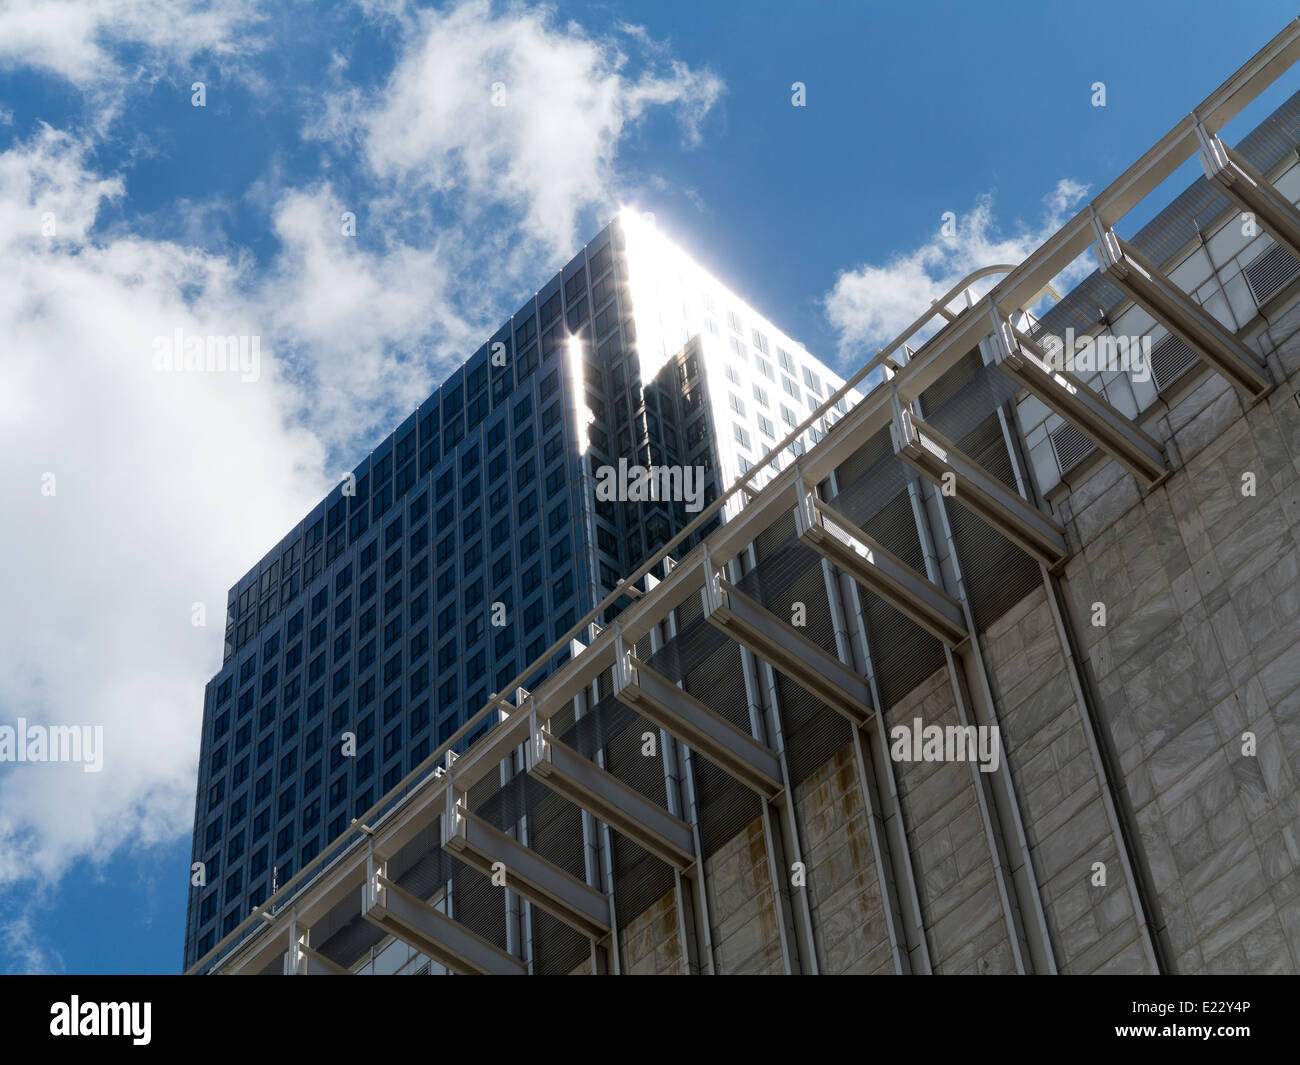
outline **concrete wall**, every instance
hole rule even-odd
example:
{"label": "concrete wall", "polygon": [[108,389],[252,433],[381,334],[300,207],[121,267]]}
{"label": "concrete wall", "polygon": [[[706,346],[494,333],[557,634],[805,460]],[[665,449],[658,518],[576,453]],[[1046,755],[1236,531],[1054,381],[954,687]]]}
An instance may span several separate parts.
{"label": "concrete wall", "polygon": [[820,971],[829,974],[860,973],[894,973],[894,964],[869,829],[868,819],[852,745],[845,745],[823,766],[794,789],[794,803],[808,876],[807,889]]}
{"label": "concrete wall", "polygon": [[[1015,971],[1011,944],[970,764],[951,762],[897,762],[895,771],[932,962],[936,973],[1001,973]],[[909,725],[919,716],[925,725],[958,725],[960,721],[947,668],[936,672],[886,713],[887,726]]]}
{"label": "concrete wall", "polygon": [[681,938],[679,932],[676,891],[665,894],[643,913],[633,918],[620,932],[620,944],[623,952],[622,971],[630,975],[679,975],[683,974]]}
{"label": "concrete wall", "polygon": [[[1285,336],[1274,363],[1290,372],[1289,380],[1249,411],[1218,376],[1206,376],[1155,425],[1174,455],[1177,473],[1148,495],[1113,463],[1103,464],[1060,505],[1076,553],[1065,573],[1070,610],[1122,768],[1123,784],[1134,807],[1177,972],[1300,972],[1300,596],[1300,409],[1296,401],[1300,314],[1294,310],[1265,334],[1262,349],[1268,352]],[[1094,602],[1107,605],[1107,625],[1090,624]],[[1242,473],[1256,474],[1256,496],[1242,495]],[[1243,755],[1243,732],[1256,736],[1257,755]]]}
{"label": "concrete wall", "polygon": [[704,862],[708,905],[715,966],[718,974],[773,974],[785,972],[775,900],[769,869],[762,818],[757,818]]}
{"label": "concrete wall", "polygon": [[[1060,972],[1152,972],[1129,879],[1120,860],[1120,844],[1116,827],[1103,799],[1103,780],[1070,671],[1044,587],[1040,587],[992,624],[982,640],[1000,726],[1005,758],[1010,768],[1057,964]],[[1105,886],[1094,885],[1093,863],[1105,863]]]}

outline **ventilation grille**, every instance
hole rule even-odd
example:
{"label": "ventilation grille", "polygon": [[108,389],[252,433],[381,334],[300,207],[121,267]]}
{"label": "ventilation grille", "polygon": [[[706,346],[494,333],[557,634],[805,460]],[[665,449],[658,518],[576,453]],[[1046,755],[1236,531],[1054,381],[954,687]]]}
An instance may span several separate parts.
{"label": "ventilation grille", "polygon": [[1067,423],[1050,435],[1060,471],[1065,475],[1080,465],[1095,449],[1093,442],[1072,424]]}
{"label": "ventilation grille", "polygon": [[1247,281],[1258,305],[1262,306],[1288,283],[1300,273],[1300,261],[1287,249],[1281,245],[1275,244],[1252,261],[1244,270]]}
{"label": "ventilation grille", "polygon": [[1153,347],[1150,355],[1152,375],[1155,381],[1158,391],[1163,391],[1170,386],[1190,368],[1197,358],[1191,348],[1179,337],[1173,334],[1169,334]]}

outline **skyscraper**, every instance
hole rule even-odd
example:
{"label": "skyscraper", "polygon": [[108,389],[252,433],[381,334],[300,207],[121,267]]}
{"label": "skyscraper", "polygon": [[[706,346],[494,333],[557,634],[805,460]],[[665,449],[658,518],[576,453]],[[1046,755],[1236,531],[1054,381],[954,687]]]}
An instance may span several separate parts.
{"label": "skyscraper", "polygon": [[[563,652],[522,675],[644,559],[650,557],[842,384],[842,380],[695,264],[640,215],[624,210],[366,458],[229,592],[223,665],[206,687],[192,855],[205,872],[189,899],[184,963],[191,964],[423,760],[496,694],[535,686],[568,656]],[[823,436],[834,410],[768,463],[774,473]],[[679,546],[685,552],[717,524],[711,521]]]}

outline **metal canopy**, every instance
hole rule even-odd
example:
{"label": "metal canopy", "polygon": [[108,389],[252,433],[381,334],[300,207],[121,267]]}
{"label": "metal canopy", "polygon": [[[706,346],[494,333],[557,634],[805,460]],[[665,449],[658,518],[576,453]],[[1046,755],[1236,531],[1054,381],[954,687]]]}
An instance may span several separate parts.
{"label": "metal canopy", "polygon": [[914,417],[908,409],[896,405],[892,431],[895,450],[902,460],[939,486],[944,493],[971,510],[1024,550],[1051,567],[1058,566],[1069,556],[1062,527],[1003,485],[999,480],[923,421]]}
{"label": "metal canopy", "polygon": [[844,572],[950,647],[956,647],[968,638],[968,632],[960,603],[811,492],[807,492],[795,513],[799,538]]}
{"label": "metal canopy", "polygon": [[1149,260],[1109,229],[1104,229],[1094,250],[1101,270],[1111,281],[1170,331],[1181,338],[1196,354],[1252,403],[1261,399],[1274,387],[1263,363],[1236,336],[1169,279]]}
{"label": "metal canopy", "polygon": [[449,810],[443,821],[443,848],[453,853],[467,865],[490,877],[497,862],[505,869],[507,887],[591,939],[599,940],[612,928],[608,898],[517,840],[512,838],[465,808],[464,797],[449,794]]}
{"label": "metal canopy", "polygon": [[544,725],[533,734],[529,774],[681,872],[694,866],[696,858],[693,834],[687,824],[552,736]]}
{"label": "metal canopy", "polygon": [[831,656],[719,575],[715,573],[707,584],[705,615],[707,620],[844,716],[856,727],[865,724],[871,717],[871,700],[865,680],[836,658]]}
{"label": "metal canopy", "polygon": [[779,759],[775,753],[656,671],[627,653],[615,673],[615,695],[654,724],[719,766],[739,781],[770,800],[783,789]]}
{"label": "metal canopy", "polygon": [[1039,345],[994,312],[996,364],[1010,377],[1151,487],[1170,476],[1164,448],[1128,418],[1067,370],[1052,370],[1047,364],[1046,354]]}
{"label": "metal canopy", "polygon": [[438,911],[434,907],[403,890],[377,872],[364,891],[362,913],[363,917],[438,963],[461,975],[527,975],[527,967],[524,962],[501,950],[463,925]]}

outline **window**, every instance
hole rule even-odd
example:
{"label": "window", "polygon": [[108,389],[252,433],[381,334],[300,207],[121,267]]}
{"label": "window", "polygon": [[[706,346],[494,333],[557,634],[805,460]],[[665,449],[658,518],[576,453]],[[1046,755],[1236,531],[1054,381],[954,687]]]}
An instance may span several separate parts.
{"label": "window", "polygon": [[411,638],[409,646],[409,652],[412,660],[416,659],[429,649],[429,629],[426,627]]}
{"label": "window", "polygon": [[514,453],[516,460],[520,459],[525,451],[531,448],[534,442],[534,433],[532,427],[528,426],[516,435],[514,442]]}
{"label": "window", "polygon": [[753,397],[763,408],[769,408],[769,403],[768,396],[765,390],[754,384],[752,388]]}
{"label": "window", "polygon": [[464,630],[464,641],[467,648],[474,644],[476,641],[482,637],[484,629],[484,622],[482,616],[478,616],[470,619]]}
{"label": "window", "polygon": [[442,636],[455,627],[456,621],[456,603],[453,601],[450,605],[439,614],[437,619],[438,629],[438,636]]}
{"label": "window", "polygon": [[402,569],[402,553],[400,548],[389,555],[385,562],[384,573],[385,581],[391,580]]}
{"label": "window", "polygon": [[441,565],[454,556],[455,550],[455,543],[454,536],[449,535],[440,542],[437,549],[437,564]]}
{"label": "window", "polygon": [[793,376],[796,372],[794,363],[790,355],[782,348],[777,346],[777,360],[782,369]]}
{"label": "window", "polygon": [[521,563],[528,561],[538,548],[540,544],[540,533],[537,527],[533,527],[519,540],[519,557]]}
{"label": "window", "polygon": [[340,625],[350,617],[352,606],[352,601],[350,596],[336,605],[334,616],[334,623],[336,627]]}
{"label": "window", "polygon": [[737,423],[733,423],[734,435],[737,442],[745,449],[749,449],[751,446],[749,433],[743,427]]}
{"label": "window", "polygon": [[742,416],[745,416],[745,409],[743,401],[733,393],[729,393],[728,396],[731,409]]}
{"label": "window", "polygon": [[377,558],[378,548],[378,538],[376,537],[361,550],[359,561],[360,569],[364,572],[368,567],[374,564]]}
{"label": "window", "polygon": [[557,507],[553,508],[548,517],[548,535],[553,535],[563,528],[568,519],[568,505],[567,501],[562,501]]}
{"label": "window", "polygon": [[491,566],[491,581],[494,587],[500,584],[510,576],[510,555],[507,554],[497,559]]}
{"label": "window", "polygon": [[456,660],[457,645],[454,640],[438,649],[437,661],[438,669],[440,673],[444,672],[453,666]]}
{"label": "window", "polygon": [[408,543],[409,552],[411,557],[417,556],[428,544],[428,525],[425,523],[410,535]]}
{"label": "window", "polygon": [[562,467],[558,467],[548,474],[545,483],[545,489],[547,496],[552,498],[560,494],[564,487],[564,475],[565,471]]}

